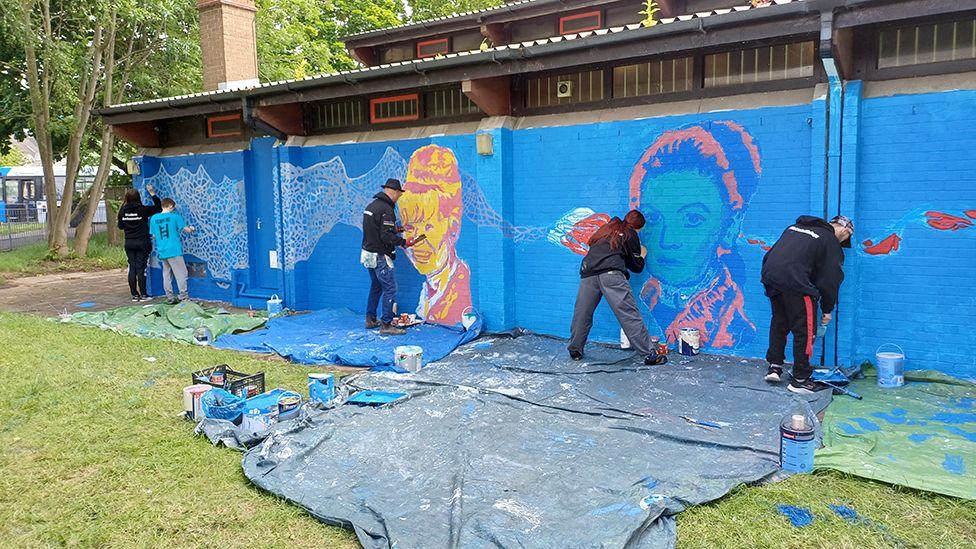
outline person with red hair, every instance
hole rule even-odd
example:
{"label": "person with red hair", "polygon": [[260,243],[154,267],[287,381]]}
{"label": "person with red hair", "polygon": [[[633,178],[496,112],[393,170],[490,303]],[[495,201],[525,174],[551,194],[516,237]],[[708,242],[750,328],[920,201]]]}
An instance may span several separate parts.
{"label": "person with red hair", "polygon": [[645,218],[638,210],[632,210],[622,219],[614,217],[601,227],[588,239],[588,251],[581,263],[580,274],[581,280],[575,305],[568,350],[572,360],[582,360],[583,350],[591,330],[594,312],[602,298],[606,299],[635,351],[644,358],[644,363],[650,365],[666,362],[666,357],[658,357],[642,318],[629,283],[630,272],[641,273],[644,269],[647,250],[641,243],[637,233],[645,224]]}

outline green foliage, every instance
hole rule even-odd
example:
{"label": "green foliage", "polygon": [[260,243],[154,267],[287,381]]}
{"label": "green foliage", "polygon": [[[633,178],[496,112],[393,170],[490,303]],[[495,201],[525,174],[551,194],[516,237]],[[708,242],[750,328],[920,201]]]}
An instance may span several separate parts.
{"label": "green foliage", "polygon": [[660,10],[656,0],[646,0],[644,4],[644,10],[638,12],[646,17],[640,22],[643,27],[650,27],[654,26],[658,23],[658,19],[657,15]]}
{"label": "green foliage", "polygon": [[[30,276],[55,272],[90,271],[123,268],[128,264],[123,248],[116,246],[112,246],[107,243],[107,236],[103,233],[92,236],[85,258],[71,257],[58,259],[50,255],[46,242],[39,242],[20,247],[10,251],[0,253],[0,275],[7,278]],[[5,235],[6,229],[0,229],[0,235]]]}
{"label": "green foliage", "polygon": [[28,164],[30,160],[19,149],[11,147],[7,153],[0,153],[0,167],[5,166],[9,167],[12,166],[22,166]]}
{"label": "green foliage", "polygon": [[336,0],[332,2],[317,0],[258,0],[257,24],[258,42],[259,76],[264,81],[284,80],[355,68],[356,64],[348,54],[340,39],[347,35],[363,31],[400,24],[403,16],[403,5],[396,0]]}
{"label": "green foliage", "polygon": [[504,0],[406,0],[411,9],[410,21],[418,21],[451,15],[457,13],[479,10],[504,4]]}

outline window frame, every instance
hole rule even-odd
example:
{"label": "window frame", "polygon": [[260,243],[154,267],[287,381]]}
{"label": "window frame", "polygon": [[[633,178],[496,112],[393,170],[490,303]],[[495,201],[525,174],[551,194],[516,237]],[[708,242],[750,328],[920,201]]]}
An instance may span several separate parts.
{"label": "window frame", "polygon": [[[599,29],[603,27],[603,14],[601,9],[587,12],[574,14],[565,16],[561,16],[558,20],[558,29],[560,37],[569,34],[576,34],[584,32],[588,32]],[[565,31],[564,26],[566,22],[593,16],[597,16],[597,22],[596,26],[583,29],[579,29],[570,31]]]}
{"label": "window frame", "polygon": [[865,30],[862,35],[863,57],[860,63],[856,63],[865,80],[874,81],[937,75],[976,71],[976,58],[923,63],[894,67],[878,68],[879,54],[879,37],[881,32],[885,30],[933,24],[948,23],[965,19],[972,17],[976,18],[976,13],[972,13],[962,18],[956,14],[949,14],[938,17],[923,18],[907,21],[901,21],[874,26]]}
{"label": "window frame", "polygon": [[[419,41],[415,43],[415,51],[416,59],[424,59],[438,56],[439,55],[445,55],[451,52],[451,46],[449,37],[445,37],[441,38],[431,39],[423,41]],[[421,47],[439,43],[443,43],[445,47],[445,51],[432,54],[423,55],[421,52]]]}
{"label": "window frame", "polygon": [[[389,123],[420,120],[422,106],[420,100],[420,91],[411,93],[392,96],[375,97],[369,99],[369,124],[385,124]],[[405,101],[412,100],[416,102],[417,107],[414,114],[387,118],[377,118],[375,109],[377,105],[399,101]]]}
{"label": "window frame", "polygon": [[224,115],[207,116],[207,130],[206,135],[207,139],[212,139],[243,136],[244,131],[240,124],[236,131],[220,132],[214,132],[213,126],[214,122],[222,122],[232,120],[242,121],[242,117],[241,113]]}

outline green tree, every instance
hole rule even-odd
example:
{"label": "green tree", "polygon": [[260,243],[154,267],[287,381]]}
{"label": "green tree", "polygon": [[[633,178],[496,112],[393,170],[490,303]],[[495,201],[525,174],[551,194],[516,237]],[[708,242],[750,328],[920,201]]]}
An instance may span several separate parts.
{"label": "green tree", "polygon": [[30,160],[18,149],[11,147],[7,153],[0,153],[0,167],[7,166],[7,167],[14,166],[19,166],[26,165]]}
{"label": "green tree", "polygon": [[410,21],[421,21],[437,17],[441,17],[463,12],[479,10],[500,5],[505,2],[502,0],[407,0],[409,6],[411,10]]}
{"label": "green tree", "polygon": [[354,68],[356,64],[347,53],[340,38],[353,33],[401,24],[404,15],[403,6],[398,0],[336,0],[328,3],[318,0],[258,0],[257,25],[259,76],[264,81],[284,80]]}

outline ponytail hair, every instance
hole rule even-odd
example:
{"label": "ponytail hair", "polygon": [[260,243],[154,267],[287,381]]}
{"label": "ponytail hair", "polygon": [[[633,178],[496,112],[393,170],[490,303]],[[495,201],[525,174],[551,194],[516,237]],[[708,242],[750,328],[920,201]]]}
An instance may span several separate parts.
{"label": "ponytail hair", "polygon": [[645,219],[642,213],[637,210],[632,210],[625,215],[623,220],[615,216],[608,222],[597,230],[589,239],[588,245],[591,246],[600,241],[605,239],[609,239],[611,250],[615,251],[620,250],[631,232],[635,232],[641,229],[645,224]]}

